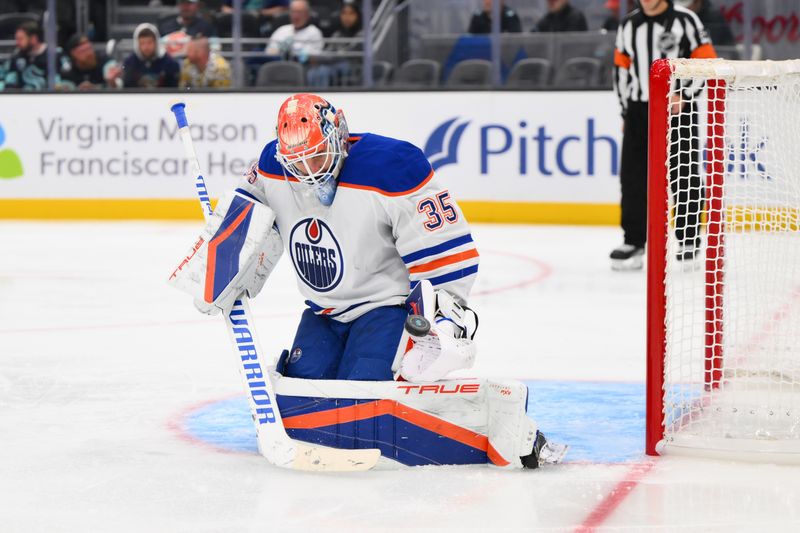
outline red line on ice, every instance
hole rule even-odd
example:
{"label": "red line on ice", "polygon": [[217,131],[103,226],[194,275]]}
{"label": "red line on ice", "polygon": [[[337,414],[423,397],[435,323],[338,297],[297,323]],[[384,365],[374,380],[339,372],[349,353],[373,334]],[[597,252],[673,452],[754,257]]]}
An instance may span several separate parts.
{"label": "red line on ice", "polygon": [[495,294],[514,289],[527,287],[540,282],[552,275],[553,271],[552,267],[546,263],[530,256],[510,252],[489,250],[481,253],[485,253],[519,259],[534,264],[539,270],[536,275],[508,285],[471,292],[471,297]]}
{"label": "red line on ice", "polygon": [[641,480],[653,467],[655,463],[649,463],[634,464],[622,480],[618,482],[615,486],[597,505],[592,511],[575,530],[576,533],[588,533],[593,532],[606,521],[625,499],[634,490]]}
{"label": "red line on ice", "polygon": [[[45,327],[21,328],[0,329],[0,333],[28,333],[62,331],[91,330],[99,330],[116,329],[160,327],[182,325],[188,325],[205,324],[209,323],[208,317],[201,317],[196,319],[155,322],[139,322],[108,324],[82,325],[72,325]],[[258,319],[267,318],[279,318],[292,317],[296,315],[295,313],[268,313],[270,314],[255,315],[254,318]]]}

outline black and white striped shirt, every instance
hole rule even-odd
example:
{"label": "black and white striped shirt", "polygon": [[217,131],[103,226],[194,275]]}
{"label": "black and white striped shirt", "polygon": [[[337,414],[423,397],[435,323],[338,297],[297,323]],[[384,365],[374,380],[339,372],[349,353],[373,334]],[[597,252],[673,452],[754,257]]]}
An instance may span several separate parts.
{"label": "black and white striped shirt", "polygon": [[[628,102],[647,102],[649,98],[649,73],[652,62],[661,58],[702,58],[717,57],[706,31],[696,14],[688,9],[674,5],[670,1],[667,9],[661,14],[651,17],[644,14],[641,9],[636,9],[627,16],[619,27],[616,40],[614,76],[614,88],[619,99],[624,114],[627,108]],[[700,90],[687,84],[683,90],[690,93]]]}

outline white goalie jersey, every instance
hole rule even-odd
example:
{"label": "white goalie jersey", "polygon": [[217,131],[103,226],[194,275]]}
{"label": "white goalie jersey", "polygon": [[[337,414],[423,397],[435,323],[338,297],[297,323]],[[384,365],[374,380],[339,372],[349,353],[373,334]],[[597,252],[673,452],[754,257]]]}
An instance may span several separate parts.
{"label": "white goalie jersey", "polygon": [[347,323],[377,307],[403,304],[413,282],[427,278],[435,288],[443,288],[465,303],[478,270],[479,255],[464,216],[449,191],[437,182],[429,163],[421,151],[409,143],[369,133],[351,136],[349,153],[339,177],[335,199],[329,207],[323,207],[315,199],[309,199],[307,188],[282,170],[275,158],[276,140],[267,144],[260,157],[256,174],[248,175],[237,190],[269,206],[276,214],[276,225],[296,275],[299,288],[313,311]]}

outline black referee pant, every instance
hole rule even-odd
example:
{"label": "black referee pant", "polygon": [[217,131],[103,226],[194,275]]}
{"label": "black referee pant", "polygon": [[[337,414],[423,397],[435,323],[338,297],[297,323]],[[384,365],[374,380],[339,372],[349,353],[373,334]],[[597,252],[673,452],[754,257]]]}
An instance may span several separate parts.
{"label": "black referee pant", "polygon": [[[673,206],[677,206],[675,213],[675,234],[680,243],[694,244],[699,234],[699,224],[703,198],[699,168],[699,144],[696,107],[692,102],[680,115],[671,118],[670,153],[669,157],[670,179]],[[646,244],[647,226],[648,145],[648,102],[629,102],[625,117],[620,171],[621,193],[621,225],[624,232],[624,243],[642,247]]]}

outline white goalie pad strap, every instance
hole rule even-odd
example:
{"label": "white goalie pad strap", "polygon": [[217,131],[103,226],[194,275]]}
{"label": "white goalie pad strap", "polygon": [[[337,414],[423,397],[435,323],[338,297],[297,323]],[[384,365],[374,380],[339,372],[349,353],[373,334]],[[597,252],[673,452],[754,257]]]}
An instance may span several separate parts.
{"label": "white goalie pad strap", "polygon": [[283,249],[280,237],[274,228],[275,214],[269,207],[233,191],[222,197],[200,236],[169,278],[168,283],[194,297],[196,307],[203,312],[213,314],[231,307],[235,299],[245,292],[250,299],[258,294],[282,254]]}
{"label": "white goalie pad strap", "polygon": [[442,289],[435,291],[436,301],[435,321],[436,325],[440,327],[442,331],[449,331],[451,336],[472,339],[477,328],[474,311],[468,310],[463,307],[456,301],[455,297],[445,290]]}
{"label": "white goalie pad strap", "polygon": [[521,457],[528,455],[532,452],[537,430],[537,423],[526,415],[528,389],[523,383],[511,380],[501,381],[488,380],[486,384],[486,391],[488,411],[488,424],[487,435],[495,450],[509,461],[509,468],[522,468]]}
{"label": "white goalie pad strap", "polygon": [[[536,423],[526,417],[526,386],[521,382],[471,379],[449,380],[432,383],[415,383],[388,381],[374,382],[339,380],[315,380],[288,378],[273,372],[274,389],[278,396],[296,396],[308,398],[360,399],[365,400],[387,400],[396,402],[406,408],[417,410],[487,437],[491,450],[491,458],[494,465],[509,468],[522,468],[520,457],[531,453],[536,432]],[[291,424],[291,415],[283,414],[284,420]]]}

